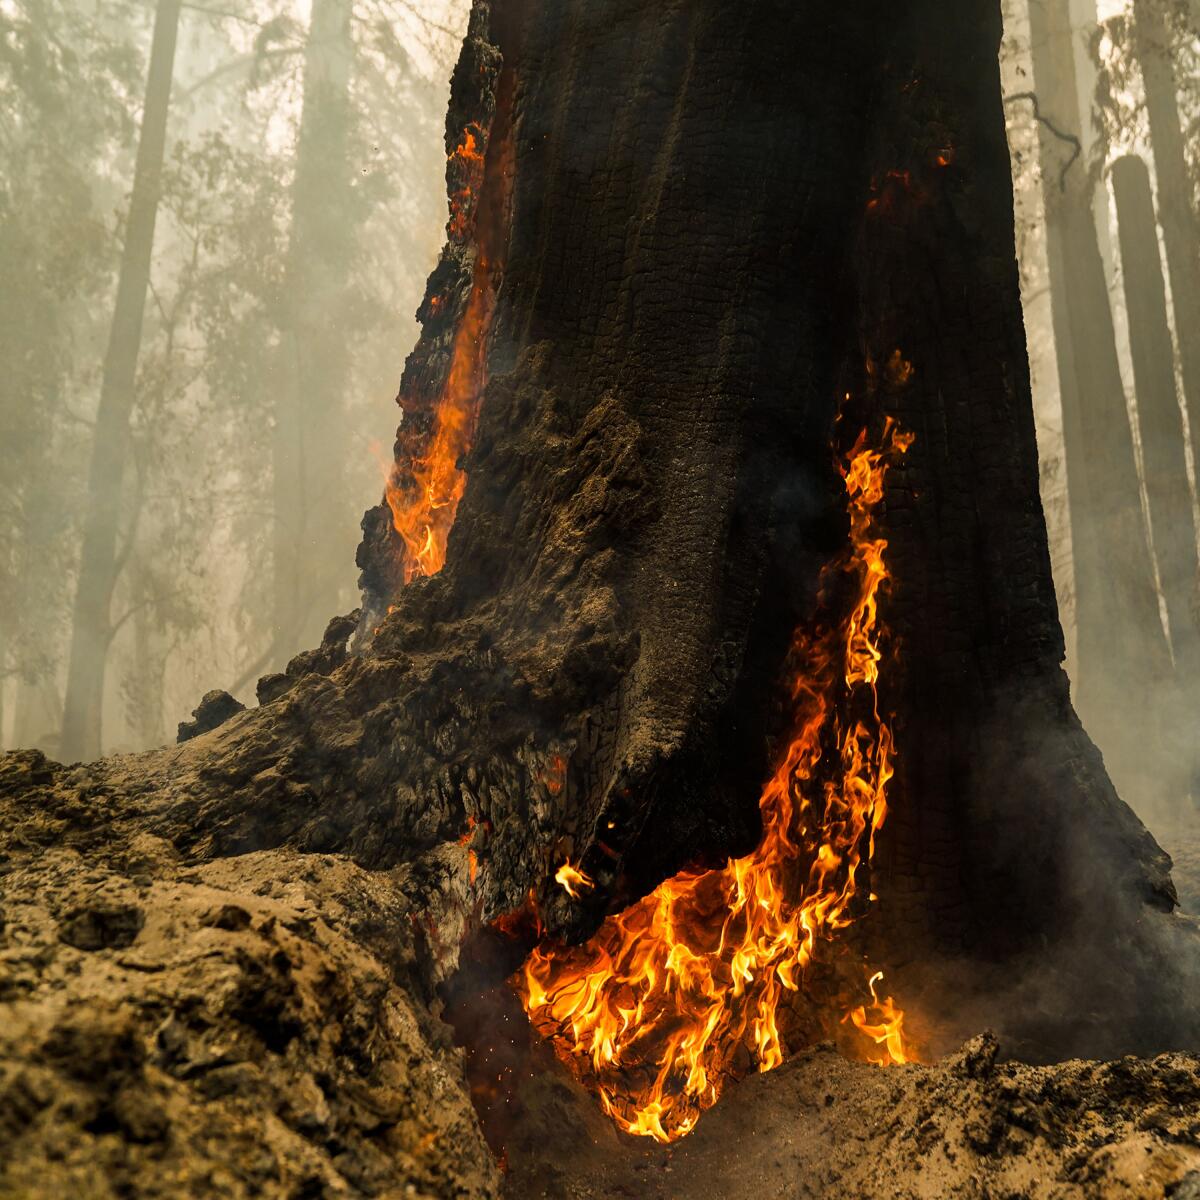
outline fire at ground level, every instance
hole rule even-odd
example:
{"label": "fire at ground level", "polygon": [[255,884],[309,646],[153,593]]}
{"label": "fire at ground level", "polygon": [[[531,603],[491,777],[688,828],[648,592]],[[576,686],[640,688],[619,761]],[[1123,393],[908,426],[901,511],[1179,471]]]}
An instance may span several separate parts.
{"label": "fire at ground level", "polygon": [[[1200,1195],[1200,1056],[1178,1052],[1102,1063],[1075,1060],[1041,1066],[1015,1061],[1037,1048],[986,1031],[932,1063],[882,1067],[850,1059],[830,1042],[808,1047],[772,1071],[735,1081],[689,1135],[669,1145],[620,1133],[583,1086],[530,1027],[508,984],[456,995],[452,980],[443,1017],[453,1023],[464,1049],[472,1099],[489,1144],[503,1171],[503,1200],[606,1200],[611,1197],[663,1200],[756,1200],[766,1196],[805,1200],[939,1197],[1109,1200],[1196,1200]],[[1183,914],[1200,916],[1200,832],[1180,832],[1171,846]],[[504,973],[504,942],[495,938],[470,947],[466,981]],[[959,1010],[952,1024],[970,1029],[972,1016]],[[947,1013],[957,1006],[942,996]]]}

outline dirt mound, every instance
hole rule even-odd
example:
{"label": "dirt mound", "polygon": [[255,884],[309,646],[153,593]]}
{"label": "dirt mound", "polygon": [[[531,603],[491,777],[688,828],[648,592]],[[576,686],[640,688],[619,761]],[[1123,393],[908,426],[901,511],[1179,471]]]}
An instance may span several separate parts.
{"label": "dirt mound", "polygon": [[0,1196],[27,1199],[128,1197],[491,1197],[500,1176],[478,1129],[447,1028],[431,1016],[415,969],[419,932],[412,923],[405,871],[367,872],[340,857],[273,850],[189,866],[168,842],[149,834],[115,835],[99,850],[80,850],[66,825],[47,838],[73,789],[61,773],[40,792],[13,787],[12,771],[36,760],[8,756],[9,778],[0,780],[0,1084]]}
{"label": "dirt mound", "polygon": [[953,1196],[969,1200],[1118,1199],[1191,1200],[1200,1196],[1200,1058],[1165,1054],[1151,1061],[1129,1058],[1106,1064],[1070,1062],[1046,1068],[999,1062],[996,1039],[984,1034],[938,1065],[879,1068],[844,1060],[829,1046],[816,1047],[769,1074],[751,1077],[728,1091],[691,1136],[669,1148],[620,1136],[581,1109],[573,1085],[561,1077],[542,1085],[510,1147],[510,1169],[503,1194],[511,1200],[635,1197],[642,1200],[753,1200],[782,1196],[792,1200],[920,1200]]}

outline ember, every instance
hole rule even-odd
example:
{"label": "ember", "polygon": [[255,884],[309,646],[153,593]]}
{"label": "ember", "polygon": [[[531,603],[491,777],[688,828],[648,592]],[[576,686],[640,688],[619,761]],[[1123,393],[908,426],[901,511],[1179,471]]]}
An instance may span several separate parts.
{"label": "ember", "polygon": [[447,227],[447,233],[452,241],[463,241],[467,236],[483,176],[484,156],[482,149],[483,135],[478,126],[471,124],[463,130],[458,144],[449,156],[448,173],[451,179],[450,204],[451,215]]}

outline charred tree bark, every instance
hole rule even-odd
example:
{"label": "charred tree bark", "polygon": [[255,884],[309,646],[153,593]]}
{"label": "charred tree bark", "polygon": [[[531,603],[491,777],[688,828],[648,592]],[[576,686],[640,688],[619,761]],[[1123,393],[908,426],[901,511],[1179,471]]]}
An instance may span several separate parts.
{"label": "charred tree bark", "polygon": [[1118,214],[1121,255],[1146,483],[1156,560],[1166,602],[1176,669],[1184,680],[1192,680],[1200,667],[1200,639],[1192,612],[1197,568],[1196,535],[1191,492],[1186,466],[1183,424],[1176,389],[1173,353],[1149,173],[1141,159],[1126,156],[1113,165],[1112,176]]}
{"label": "charred tree bark", "polygon": [[92,759],[99,755],[106,660],[112,632],[110,606],[119,568],[117,544],[123,480],[130,435],[129,424],[135,398],[136,372],[149,278],[181,0],[160,0],[156,12],[144,107],[112,325],[105,359],[90,463],[60,750],[64,760]]}
{"label": "charred tree bark", "polygon": [[[890,476],[888,521],[895,581],[886,616],[896,636],[899,667],[883,677],[882,693],[897,716],[900,793],[885,829],[874,889],[883,896],[875,952],[944,956],[958,965],[933,990],[962,1004],[961,961],[974,958],[985,990],[1008,991],[1014,968],[1045,937],[1058,944],[1066,976],[1092,973],[1086,957],[1107,938],[1088,912],[1096,900],[1123,929],[1140,904],[1170,907],[1164,857],[1118,798],[1069,704],[1037,479],[1037,458],[1014,252],[1009,167],[998,97],[998,16],[984,3],[947,7],[927,0],[911,7],[892,44],[872,153],[878,203],[869,209],[851,259],[859,293],[857,322],[864,360],[880,362],[898,347],[914,369],[904,388],[878,391],[878,403],[917,435],[903,465]],[[1097,363],[1066,372],[1066,384],[1101,407],[1080,412],[1097,476],[1125,501],[1094,495],[1081,526],[1110,562],[1126,550],[1149,576],[1126,415],[1110,341],[1101,337]],[[1102,281],[1091,293],[1108,313],[1086,186],[1073,196],[1069,193],[1050,218],[1052,246]],[[1029,1036],[1028,1052],[1073,1039],[1068,1028],[1038,1028],[1037,1002],[1017,1001],[1006,1028]],[[1067,348],[1084,346],[1079,274],[1064,276],[1059,256],[1059,317],[1066,324]],[[1094,1028],[1081,1044],[1116,1046],[1124,1036],[1156,1036],[1151,1022],[1140,1031]],[[1096,896],[1089,877],[1097,862],[1123,863],[1104,901]],[[1105,593],[1118,582],[1098,573],[1092,579],[1092,637]],[[1066,966],[1073,955],[1070,928],[1088,948]],[[1143,623],[1162,637],[1156,610]],[[1091,665],[1106,651],[1093,641]],[[1104,696],[1092,675],[1092,702]],[[986,962],[1007,963],[993,975]]]}

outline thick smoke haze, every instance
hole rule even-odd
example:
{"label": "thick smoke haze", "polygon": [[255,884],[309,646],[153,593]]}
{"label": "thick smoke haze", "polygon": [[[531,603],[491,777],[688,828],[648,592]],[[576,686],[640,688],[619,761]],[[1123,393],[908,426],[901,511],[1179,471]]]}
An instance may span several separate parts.
{"label": "thick smoke haze", "polygon": [[[0,744],[75,758],[162,744],[208,689],[224,686],[252,703],[255,679],[318,642],[327,619],[356,606],[354,554],[361,514],[377,497],[399,414],[393,403],[401,365],[416,336],[415,311],[442,240],[445,221],[443,127],[449,76],[466,21],[467,0],[253,0],[219,12],[187,6],[18,0],[0,7],[0,101],[7,117],[0,132],[0,531]],[[115,536],[80,589],[80,570],[107,496],[114,507]],[[71,664],[83,607],[100,608],[99,663]],[[99,735],[63,740],[64,712],[74,705]],[[120,291],[142,327],[118,318]],[[136,258],[149,248],[149,274],[139,282]],[[156,161],[152,126],[166,117]],[[102,452],[106,436],[122,462]]]}
{"label": "thick smoke haze", "polygon": [[[6,366],[0,389],[0,743],[74,758],[164,743],[206,690],[222,686],[250,703],[255,680],[318,641],[327,618],[356,606],[354,554],[360,513],[376,500],[397,414],[391,399],[416,330],[413,314],[442,240],[446,215],[441,124],[467,1],[314,0],[311,6],[255,0],[235,13],[63,0],[13,0],[0,9],[0,96],[11,119],[0,132],[0,346]],[[1199,104],[1195,13],[1159,0],[1041,3],[1006,0],[1002,61],[1016,203],[1016,232],[1041,454],[1042,492],[1072,680],[1084,681],[1074,697],[1123,794],[1167,843],[1194,810],[1193,689],[1186,672],[1188,633],[1169,610],[1165,529],[1150,510],[1157,485],[1148,465],[1110,168],[1131,154],[1144,161],[1162,212],[1165,170],[1186,169],[1171,185],[1194,205]],[[1110,354],[1117,366],[1140,509],[1124,516],[1130,542],[1147,546],[1148,579],[1129,582],[1157,604],[1158,632],[1095,618],[1080,635],[1078,536],[1084,483],[1071,477],[1070,420],[1099,423],[1087,364]],[[1112,328],[1066,327],[1062,306],[1080,283],[1055,231],[1072,194],[1089,202]],[[112,598],[101,604],[99,663],[72,664],[90,597],[80,571],[104,495],[114,506],[115,535],[106,560]],[[1187,286],[1164,226],[1157,231],[1178,398],[1188,394]],[[139,332],[113,334],[119,287],[142,235],[152,247]],[[150,231],[137,215],[137,161],[157,105],[166,112],[161,164],[150,164],[157,211]],[[95,450],[112,418],[100,398],[119,389],[113,350],[133,358],[133,383],[113,438],[125,447],[118,471]],[[1172,166],[1159,116],[1146,101],[1165,63],[1174,73],[1180,155]],[[1096,629],[1148,669],[1136,679],[1086,656]],[[176,33],[166,92],[154,96],[155,18]],[[1182,403],[1180,460],[1194,480],[1193,434]],[[73,705],[99,737],[62,732]],[[1129,560],[1114,552],[1105,562],[1116,591]],[[1078,414],[1064,416],[1063,380],[1078,391]],[[1152,18],[1166,43],[1147,48],[1143,32]],[[1113,711],[1116,694],[1137,713]]]}

